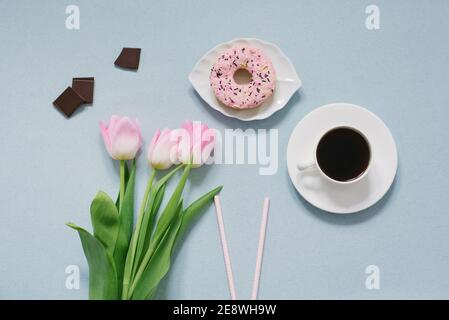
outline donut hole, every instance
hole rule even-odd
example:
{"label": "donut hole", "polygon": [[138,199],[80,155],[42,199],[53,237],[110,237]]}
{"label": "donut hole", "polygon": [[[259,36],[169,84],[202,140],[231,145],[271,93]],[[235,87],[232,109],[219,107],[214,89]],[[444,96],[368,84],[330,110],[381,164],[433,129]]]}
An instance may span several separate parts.
{"label": "donut hole", "polygon": [[235,71],[233,77],[235,82],[240,85],[245,85],[249,84],[252,80],[252,76],[250,72],[246,69],[240,68]]}

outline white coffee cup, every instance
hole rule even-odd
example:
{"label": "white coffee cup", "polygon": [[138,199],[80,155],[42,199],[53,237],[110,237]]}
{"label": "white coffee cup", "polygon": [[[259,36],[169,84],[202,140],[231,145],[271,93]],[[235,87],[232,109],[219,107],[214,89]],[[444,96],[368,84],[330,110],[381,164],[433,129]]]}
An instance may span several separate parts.
{"label": "white coffee cup", "polygon": [[[323,133],[316,142],[314,148],[313,157],[314,158],[307,162],[302,162],[297,164],[297,169],[301,172],[312,170],[316,170],[327,180],[337,184],[344,185],[351,184],[356,182],[364,178],[367,174],[370,168],[372,160],[372,152],[371,145],[368,139],[365,134],[358,129],[353,127],[344,125],[340,125],[331,128]],[[320,166],[318,159],[318,148],[323,140],[323,138],[333,131],[338,129],[347,129],[352,131],[358,135],[358,136],[362,137],[368,149],[368,162],[364,170],[355,176],[350,178],[346,180],[338,180],[328,175]]]}

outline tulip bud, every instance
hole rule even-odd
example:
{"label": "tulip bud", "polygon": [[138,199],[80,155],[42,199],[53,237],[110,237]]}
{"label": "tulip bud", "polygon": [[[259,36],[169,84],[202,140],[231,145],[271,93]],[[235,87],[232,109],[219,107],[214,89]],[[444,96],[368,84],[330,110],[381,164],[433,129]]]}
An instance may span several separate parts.
{"label": "tulip bud", "polygon": [[173,134],[173,130],[166,128],[161,132],[158,128],[152,139],[148,152],[148,160],[151,166],[156,169],[161,170],[167,169],[178,162],[177,160],[178,138]]}
{"label": "tulip bud", "polygon": [[100,127],[103,139],[107,150],[111,157],[116,160],[129,160],[134,159],[142,144],[141,132],[137,120],[133,121],[127,117],[121,117],[113,115],[107,125],[101,122],[100,123]]}
{"label": "tulip bud", "polygon": [[196,168],[206,163],[210,156],[215,145],[215,129],[211,129],[206,125],[199,122],[185,121],[181,129],[179,129],[180,133],[178,133],[179,137],[178,156],[179,161],[185,164],[190,163],[192,164],[192,168]]}

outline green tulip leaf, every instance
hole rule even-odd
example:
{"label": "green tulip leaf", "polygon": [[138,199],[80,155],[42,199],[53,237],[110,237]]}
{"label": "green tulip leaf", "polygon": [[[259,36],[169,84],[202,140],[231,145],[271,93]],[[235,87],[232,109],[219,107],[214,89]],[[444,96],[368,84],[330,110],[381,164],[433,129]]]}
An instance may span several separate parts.
{"label": "green tulip leaf", "polygon": [[121,290],[126,259],[127,254],[133,230],[134,210],[134,195],[135,187],[136,165],[134,160],[133,162],[129,179],[126,189],[122,206],[120,207],[119,216],[119,228],[113,257],[114,259],[117,271],[117,278],[119,282],[119,294],[121,294]]}
{"label": "green tulip leaf", "polygon": [[[143,255],[144,250],[148,248],[154,227],[156,219],[158,213],[163,199],[165,194],[166,186],[168,182],[172,177],[182,166],[180,165],[174,168],[157,182],[152,189],[146,210],[145,210],[142,224],[142,228],[139,233],[139,239],[137,247],[136,261],[138,261],[138,265],[140,265]],[[134,274],[136,269],[137,265],[136,265],[133,272]]]}
{"label": "green tulip leaf", "polygon": [[152,237],[152,234],[158,213],[164,197],[167,183],[172,177],[182,166],[181,164],[173,169],[162,178],[156,183],[151,196],[147,210],[145,213],[145,222],[142,226],[146,226],[145,230],[146,231],[139,235],[140,250],[138,248],[139,254],[139,265],[143,257],[142,251],[148,248]]}
{"label": "green tulip leaf", "polygon": [[139,237],[136,252],[136,257],[135,261],[139,261],[134,267],[133,274],[143,258],[143,254],[148,247],[150,242],[151,236],[152,231],[154,227],[155,218],[159,209],[165,193],[166,188],[166,184],[162,184],[156,191],[151,194],[148,207],[144,214],[141,231],[139,233]]}
{"label": "green tulip leaf", "polygon": [[205,194],[195,201],[185,209],[182,217],[182,221],[178,235],[175,242],[175,246],[178,241],[183,235],[191,223],[194,218],[200,214],[207,204],[210,204],[214,197],[216,195],[220,192],[223,186],[219,186],[209,192]]}
{"label": "green tulip leaf", "polygon": [[[157,214],[158,213],[162,203],[165,193],[166,188],[166,184],[164,184],[157,192],[155,196],[151,211],[149,211],[149,219],[150,217],[149,224],[148,228],[149,226],[150,233],[154,226],[156,220]],[[145,239],[149,241],[149,236]]]}
{"label": "green tulip leaf", "polygon": [[149,197],[142,205],[144,206],[142,216],[138,216],[138,223],[136,227],[137,228],[132,236],[126,259],[124,270],[124,276],[122,296],[123,299],[128,299],[129,285],[134,279],[137,270],[143,258],[143,254],[148,247],[154,223],[154,216],[158,211],[164,196],[166,184],[169,180],[182,166],[180,165],[173,169],[150,188]]}
{"label": "green tulip leaf", "polygon": [[119,214],[113,200],[104,192],[100,191],[94,199],[91,205],[90,212],[91,210],[91,218],[94,236],[104,245],[109,255],[112,257],[116,243],[119,226]]}
{"label": "green tulip leaf", "polygon": [[157,287],[152,290],[150,292],[145,298],[145,300],[149,300],[153,299],[154,294],[155,295]]}
{"label": "green tulip leaf", "polygon": [[191,165],[187,165],[184,170],[183,174],[180,179],[180,180],[171,197],[166,207],[162,213],[158,221],[151,245],[156,247],[158,243],[169,227],[176,215],[178,205],[181,198],[182,192],[186,183],[189,173],[190,173]]}
{"label": "green tulip leaf", "polygon": [[177,213],[178,206],[180,202],[182,193],[191,169],[191,165],[187,165],[184,170],[179,182],[165,208],[161,215],[157,224],[156,229],[148,247],[142,260],[142,261],[138,267],[134,278],[133,283],[130,289],[130,294],[132,294],[135,287],[139,281],[146,268],[156,249],[159,245],[171,224],[175,221]]}
{"label": "green tulip leaf", "polygon": [[205,194],[195,201],[180,214],[180,208],[178,205],[175,221],[172,221],[168,230],[160,242],[146,267],[146,268],[142,275],[136,284],[132,294],[132,299],[149,299],[153,297],[160,282],[169,270],[171,262],[171,257],[178,241],[183,235],[195,217],[196,217],[205,209],[206,205],[210,204],[215,195],[221,191],[222,185]]}
{"label": "green tulip leaf", "polygon": [[170,267],[172,250],[182,222],[182,199],[178,204],[173,222],[166,231],[145,269],[139,280],[138,280],[132,293],[132,300],[143,300],[152,297],[158,285],[167,273]]}
{"label": "green tulip leaf", "polygon": [[101,242],[84,229],[72,223],[66,225],[78,232],[89,267],[89,299],[94,300],[112,300],[118,298],[118,285],[116,271],[112,257],[108,254],[106,249]]}

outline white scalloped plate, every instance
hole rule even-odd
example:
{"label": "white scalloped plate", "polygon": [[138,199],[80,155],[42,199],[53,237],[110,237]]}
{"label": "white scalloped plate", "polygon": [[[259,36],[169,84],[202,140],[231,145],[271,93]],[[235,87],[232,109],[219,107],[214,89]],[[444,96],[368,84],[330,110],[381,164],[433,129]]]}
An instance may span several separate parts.
{"label": "white scalloped plate", "polygon": [[[190,74],[189,79],[193,87],[205,102],[206,102],[214,109],[229,117],[235,118],[246,121],[266,119],[286,105],[292,96],[302,85],[302,83],[293,65],[287,56],[274,44],[253,38],[242,38],[223,43],[217,46],[204,55],[197,63]],[[277,78],[276,87],[273,96],[257,108],[245,110],[237,110],[226,106],[217,100],[210,86],[209,76],[211,68],[221,53],[236,45],[244,45],[259,48],[263,50],[267,56],[271,59],[275,69]]]}
{"label": "white scalloped plate", "polygon": [[[373,205],[385,195],[393,183],[398,168],[398,158],[396,144],[390,131],[383,121],[372,112],[362,107],[347,103],[334,103],[317,108],[304,117],[297,125],[291,135],[287,149],[287,162],[288,170],[292,183],[303,198],[313,205],[323,210],[334,213],[343,214],[354,213],[368,208]],[[372,153],[371,166],[367,174],[363,179],[352,184],[344,185],[337,185],[322,177],[317,171],[301,172],[297,171],[297,164],[312,160],[316,141],[328,130],[337,126],[348,126],[353,127],[363,132],[370,142]]]}

